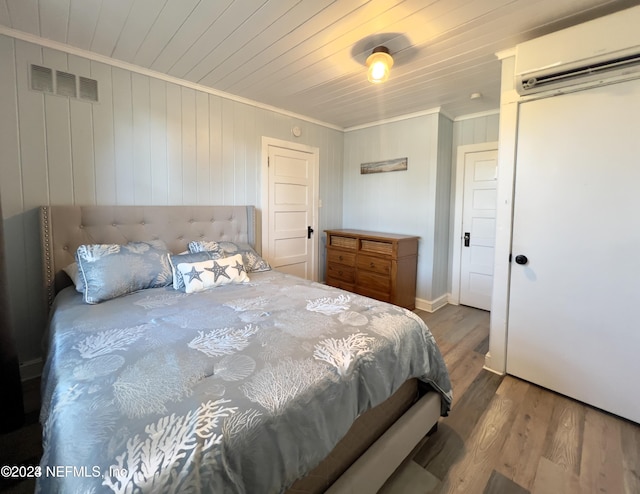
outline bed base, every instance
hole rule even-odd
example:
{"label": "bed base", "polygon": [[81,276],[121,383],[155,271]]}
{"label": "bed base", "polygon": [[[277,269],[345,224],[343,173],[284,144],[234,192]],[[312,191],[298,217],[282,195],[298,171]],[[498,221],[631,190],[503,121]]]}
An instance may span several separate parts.
{"label": "bed base", "polygon": [[351,494],[374,493],[378,491],[419,442],[423,439],[427,431],[431,432],[438,422],[441,410],[441,398],[436,392],[429,392],[421,398],[407,411],[348,469],[338,479],[326,492],[330,494]]}

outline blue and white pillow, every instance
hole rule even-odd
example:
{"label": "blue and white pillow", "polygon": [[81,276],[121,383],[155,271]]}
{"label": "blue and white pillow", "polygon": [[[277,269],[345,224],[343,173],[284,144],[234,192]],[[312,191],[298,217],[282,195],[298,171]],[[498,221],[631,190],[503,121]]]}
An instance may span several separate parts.
{"label": "blue and white pillow", "polygon": [[179,269],[177,269],[178,264],[183,263],[191,263],[204,261],[214,259],[220,259],[224,257],[223,251],[203,251],[205,252],[179,254],[175,255],[171,254],[169,256],[169,263],[170,261],[173,277],[173,288],[177,290],[185,291],[185,285],[183,276]]}
{"label": "blue and white pillow", "polygon": [[78,265],[78,271],[84,285],[84,302],[91,304],[96,304],[125,294],[134,292],[142,289],[166,286],[172,283],[172,273],[165,244],[159,240],[148,242],[133,242],[125,245],[111,244],[104,244],[82,245],[76,250],[76,261]]}
{"label": "blue and white pillow", "polygon": [[261,257],[250,245],[243,243],[237,243],[226,241],[193,241],[189,243],[189,250],[193,253],[207,251],[214,251],[223,250],[225,257],[237,254],[242,255],[244,265],[249,273],[254,272],[267,271],[272,269],[268,262]]}
{"label": "blue and white pillow", "polygon": [[180,263],[176,266],[183,276],[186,293],[193,293],[202,291],[210,288],[233,283],[248,283],[250,280],[240,254],[223,258],[191,263]]}

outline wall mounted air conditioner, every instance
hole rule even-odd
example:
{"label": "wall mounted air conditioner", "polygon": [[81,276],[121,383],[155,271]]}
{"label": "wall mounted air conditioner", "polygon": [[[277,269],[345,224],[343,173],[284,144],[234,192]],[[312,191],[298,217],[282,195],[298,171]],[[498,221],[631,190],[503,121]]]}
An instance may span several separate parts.
{"label": "wall mounted air conditioner", "polygon": [[521,95],[535,94],[543,91],[560,90],[579,84],[603,81],[616,77],[633,74],[640,76],[640,6],[637,6],[516,45],[515,76],[516,91]]}

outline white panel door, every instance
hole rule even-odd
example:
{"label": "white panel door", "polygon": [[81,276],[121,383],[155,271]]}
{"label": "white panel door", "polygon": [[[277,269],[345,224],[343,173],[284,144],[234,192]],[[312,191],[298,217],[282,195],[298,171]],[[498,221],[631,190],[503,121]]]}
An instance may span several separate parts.
{"label": "white panel door", "polygon": [[307,279],[313,279],[317,276],[316,263],[316,236],[315,202],[317,154],[273,145],[269,145],[268,150],[269,209],[268,244],[268,260],[273,268]]}
{"label": "white panel door", "polygon": [[490,310],[493,279],[495,237],[497,160],[497,150],[465,153],[462,233],[463,231],[463,245],[461,249],[460,268],[460,303],[485,310]]}
{"label": "white panel door", "polygon": [[640,397],[638,379],[640,375],[640,320],[637,315],[640,293],[640,81],[631,81],[521,104],[520,110],[514,208],[511,278],[508,321],[507,372],[623,417],[640,423]]}

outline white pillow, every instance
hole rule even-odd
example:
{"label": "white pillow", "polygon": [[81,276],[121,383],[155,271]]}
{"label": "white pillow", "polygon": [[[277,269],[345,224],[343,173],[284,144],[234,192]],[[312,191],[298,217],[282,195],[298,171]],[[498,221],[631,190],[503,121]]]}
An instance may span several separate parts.
{"label": "white pillow", "polygon": [[177,264],[177,268],[181,273],[184,280],[185,288],[185,293],[193,293],[205,290],[214,287],[234,283],[246,283],[250,281],[247,275],[246,269],[242,261],[242,255],[236,253],[236,255],[220,259],[189,263],[181,263]]}

